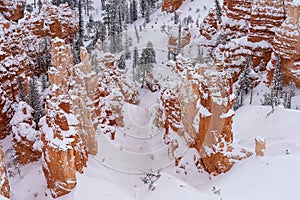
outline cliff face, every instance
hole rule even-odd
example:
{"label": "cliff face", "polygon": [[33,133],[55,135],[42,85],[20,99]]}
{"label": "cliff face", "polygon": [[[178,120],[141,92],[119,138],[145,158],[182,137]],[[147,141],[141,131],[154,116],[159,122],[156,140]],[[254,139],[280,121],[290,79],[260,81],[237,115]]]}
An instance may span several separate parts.
{"label": "cliff face", "polygon": [[76,186],[76,171],[82,173],[87,161],[88,155],[87,149],[85,145],[83,145],[80,135],[81,129],[79,122],[72,111],[72,103],[71,96],[69,92],[70,81],[69,76],[73,62],[70,46],[66,45],[64,40],[57,39],[53,40],[52,53],[53,53],[52,62],[53,67],[49,70],[49,79],[51,83],[51,98],[46,100],[46,116],[41,119],[40,123],[40,127],[42,134],[42,140],[44,145],[42,149],[44,157],[43,170],[47,181],[47,185],[50,190],[53,197],[58,197],[68,193]]}
{"label": "cliff face", "polygon": [[0,2],[0,12],[7,20],[12,21],[17,21],[22,18],[23,18],[24,14],[23,6],[23,2],[20,0],[14,0],[10,1],[2,0]]}
{"label": "cliff face", "polygon": [[[300,21],[300,4],[298,0],[298,4],[295,0],[294,2],[288,4],[287,9],[287,17],[283,24],[277,29],[275,33],[274,44],[275,55],[276,54],[281,56],[281,68],[283,72],[283,84],[289,84],[289,81],[293,80],[296,83],[297,87],[300,87],[300,70],[299,72],[300,66],[300,29],[299,25]],[[276,63],[276,60],[272,60],[272,63]],[[273,75],[271,71],[270,76]]]}
{"label": "cliff face", "polygon": [[83,143],[88,149],[89,153],[95,155],[98,151],[98,146],[97,142],[95,138],[96,131],[94,126],[92,117],[96,117],[95,108],[95,99],[97,95],[98,85],[98,81],[95,72],[92,71],[92,67],[89,60],[89,56],[87,51],[83,47],[81,50],[81,60],[82,62],[72,68],[72,80],[74,80],[73,86],[71,92],[73,96],[73,103],[72,107],[75,115],[79,121],[80,131],[81,129],[80,136],[82,139]]}
{"label": "cliff face", "polygon": [[162,11],[170,12],[171,13],[175,11],[182,5],[183,1],[184,0],[163,0],[162,9]]}
{"label": "cliff face", "polygon": [[[2,0],[0,4],[0,27],[1,32],[0,37],[0,76],[1,82],[0,91],[2,98],[0,100],[0,138],[3,138],[11,132],[11,128],[9,122],[13,117],[14,111],[12,108],[18,97],[18,77],[22,77],[24,80],[38,71],[45,71],[47,63],[41,62],[40,58],[50,53],[49,50],[51,45],[49,40],[45,39],[46,36],[50,38],[60,37],[70,42],[77,32],[78,25],[78,21],[76,17],[76,13],[65,5],[58,7],[53,6],[48,3],[43,4],[43,7],[40,14],[30,13],[25,13],[25,15],[19,15],[20,4],[15,1],[6,1]],[[10,21],[10,17],[17,19],[18,23]],[[10,10],[5,11],[6,8]],[[4,13],[11,13],[10,15]]]}
{"label": "cliff face", "polygon": [[226,0],[228,1],[224,1],[223,10],[224,10],[223,14],[226,16],[222,18],[222,20],[221,25],[224,30],[225,37],[228,39],[239,38],[247,34],[249,29],[249,24],[252,0]]}
{"label": "cliff face", "polygon": [[[200,43],[203,45],[213,47],[209,50],[215,55],[217,60],[223,61],[223,67],[230,70],[234,81],[236,81],[239,74],[245,63],[245,59],[248,55],[252,57],[254,69],[256,71],[265,70],[268,63],[269,77],[270,81],[272,78],[272,71],[275,63],[274,59],[279,54],[282,58],[281,62],[283,75],[283,83],[288,84],[292,79],[299,86],[299,78],[297,72],[299,66],[298,62],[299,56],[298,57],[299,30],[296,26],[299,16],[299,5],[292,0],[287,1],[279,0],[272,1],[266,0],[259,0],[255,1],[245,0],[229,0],[224,1],[222,22],[218,25],[213,17],[213,12],[212,10],[201,26],[200,34],[206,39]],[[221,43],[218,43],[217,39],[221,40]]]}
{"label": "cliff face", "polygon": [[0,147],[0,184],[1,182],[0,187],[0,195],[1,195],[8,198],[10,197],[10,188],[8,180],[6,168],[4,154],[2,150],[2,147]]}
{"label": "cliff face", "polygon": [[231,131],[232,125],[232,118],[234,114],[232,110],[233,103],[232,86],[232,82],[219,70],[213,62],[207,62],[210,64],[200,63],[193,64],[190,60],[183,57],[177,57],[176,66],[177,75],[181,77],[182,83],[176,86],[162,91],[161,96],[161,109],[158,116],[160,123],[166,130],[165,138],[168,138],[168,134],[171,129],[179,135],[189,144],[191,148],[195,148],[201,158],[201,163],[205,170],[210,173],[217,174],[225,172],[229,170],[233,164],[231,154],[232,149],[231,145],[233,136]]}
{"label": "cliff face", "polygon": [[33,119],[33,114],[34,110],[26,103],[21,101],[19,104],[14,116],[10,122],[12,126],[13,138],[13,145],[18,155],[19,163],[24,165],[31,162],[38,160],[42,155],[41,151],[40,132],[36,130],[36,125]]}

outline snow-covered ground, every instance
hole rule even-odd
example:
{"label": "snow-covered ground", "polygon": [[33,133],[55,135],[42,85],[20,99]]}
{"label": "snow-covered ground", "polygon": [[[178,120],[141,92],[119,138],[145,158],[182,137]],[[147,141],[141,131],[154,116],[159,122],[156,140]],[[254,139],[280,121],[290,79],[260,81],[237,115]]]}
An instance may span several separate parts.
{"label": "snow-covered ground", "polygon": [[[234,146],[242,146],[250,150],[254,151],[254,138],[260,136],[266,139],[266,149],[264,157],[254,156],[236,163],[230,171],[215,177],[209,176],[206,172],[198,173],[192,162],[193,150],[186,152],[185,157],[182,163],[185,163],[187,174],[183,173],[183,169],[171,165],[166,168],[162,169],[161,176],[154,184],[156,189],[152,191],[139,178],[144,176],[144,172],[138,173],[127,173],[112,169],[103,165],[101,160],[96,156],[90,156],[87,167],[83,174],[78,174],[78,183],[75,189],[69,194],[58,199],[64,200],[95,199],[113,200],[111,199],[121,200],[148,199],[163,200],[167,198],[180,199],[183,197],[190,200],[198,199],[209,200],[215,199],[232,200],[251,200],[255,199],[259,200],[270,199],[274,200],[291,199],[295,199],[298,195],[298,181],[300,178],[299,167],[300,169],[300,135],[298,125],[300,118],[300,111],[294,110],[287,110],[278,106],[273,113],[267,116],[271,109],[270,107],[257,106],[245,106],[240,108],[236,113],[233,127],[235,135],[235,139]],[[22,200],[37,199],[41,200],[52,199],[51,195],[46,188],[46,184],[41,167],[40,161],[26,165],[21,168],[21,179],[18,175],[10,179],[13,195],[11,199]]]}

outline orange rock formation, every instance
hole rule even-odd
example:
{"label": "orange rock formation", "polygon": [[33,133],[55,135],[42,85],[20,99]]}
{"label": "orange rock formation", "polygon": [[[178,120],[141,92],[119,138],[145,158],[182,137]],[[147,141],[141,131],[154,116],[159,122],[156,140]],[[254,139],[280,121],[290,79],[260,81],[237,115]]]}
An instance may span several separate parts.
{"label": "orange rock formation", "polygon": [[[280,55],[283,75],[283,83],[288,84],[292,79],[300,87],[299,74],[298,75],[299,66],[299,27],[297,27],[299,16],[299,2],[292,0],[285,1],[281,0],[272,1],[266,0],[261,1],[239,0],[224,0],[222,23],[218,24],[216,23],[213,9],[209,14],[201,26],[200,34],[207,39],[200,45],[213,47],[211,51],[213,55],[215,52],[217,60],[224,60],[224,68],[229,69],[232,73],[233,78],[236,82],[239,73],[245,64],[245,57],[252,56],[254,71],[269,70],[268,81],[272,80],[272,75],[277,55]],[[218,34],[224,38],[224,44],[220,45],[217,42]]]}
{"label": "orange rock formation", "polygon": [[192,64],[191,60],[181,57],[177,57],[177,63],[176,67],[178,75],[182,77],[183,83],[178,87],[168,89],[163,91],[161,97],[163,113],[160,113],[160,121],[163,121],[163,125],[166,129],[166,137],[170,128],[182,136],[189,145],[197,150],[201,158],[201,163],[205,170],[210,173],[217,174],[225,172],[229,170],[233,164],[231,153],[232,134],[231,130],[232,126],[232,118],[234,114],[232,110],[233,103],[232,86],[231,79],[229,79],[217,68],[213,62],[207,62],[210,64],[200,63]]}
{"label": "orange rock formation", "polygon": [[15,149],[19,159],[19,163],[24,165],[31,162],[38,160],[42,155],[41,151],[40,132],[36,130],[35,131],[36,125],[33,119],[33,114],[34,110],[28,105],[24,102],[20,102],[17,109],[15,114],[11,121],[13,136],[13,145]]}
{"label": "orange rock formation", "polygon": [[51,84],[51,88],[52,94],[51,98],[46,100],[46,116],[41,119],[40,123],[40,127],[42,134],[42,140],[44,144],[43,149],[42,147],[44,157],[43,170],[47,181],[47,185],[50,190],[53,197],[58,197],[68,193],[76,186],[76,171],[82,173],[88,158],[88,154],[86,146],[82,142],[80,135],[81,129],[79,122],[72,111],[72,103],[71,96],[69,92],[70,84],[69,74],[71,74],[71,68],[73,64],[71,49],[63,40],[57,38],[53,40],[52,53],[53,54],[52,61],[52,67],[49,72],[49,77]]}
{"label": "orange rock formation", "polygon": [[170,12],[171,13],[175,11],[182,5],[183,1],[184,0],[163,0],[162,9],[162,11]]}
{"label": "orange rock formation", "polygon": [[2,150],[2,147],[0,147],[0,184],[1,182],[0,187],[0,195],[8,198],[10,197],[10,188],[7,175],[6,167],[4,158],[4,154]]}
{"label": "orange rock formation", "polygon": [[5,18],[10,21],[17,21],[22,18],[23,18],[24,14],[23,6],[23,2],[20,0],[16,1],[12,1],[0,0],[0,13],[2,13]]}
{"label": "orange rock formation", "polygon": [[[38,61],[38,55],[41,56],[47,53],[47,49],[39,48],[47,41],[45,37],[53,38],[56,37],[60,37],[70,42],[77,32],[78,26],[77,14],[65,5],[65,4],[59,7],[53,6],[48,3],[43,4],[43,7],[40,14],[34,13],[26,13],[24,17],[21,14],[19,1],[8,1],[0,0],[0,11],[4,17],[0,16],[0,29],[4,32],[0,36],[0,77],[1,81],[0,92],[2,98],[0,100],[0,137],[1,139],[11,133],[11,127],[9,123],[13,116],[14,112],[12,108],[18,97],[18,87],[17,80],[19,76],[23,77],[23,80],[39,70],[42,71],[46,69],[45,64]],[[13,22],[9,20],[19,21],[17,23]],[[46,42],[49,47],[51,42]]]}

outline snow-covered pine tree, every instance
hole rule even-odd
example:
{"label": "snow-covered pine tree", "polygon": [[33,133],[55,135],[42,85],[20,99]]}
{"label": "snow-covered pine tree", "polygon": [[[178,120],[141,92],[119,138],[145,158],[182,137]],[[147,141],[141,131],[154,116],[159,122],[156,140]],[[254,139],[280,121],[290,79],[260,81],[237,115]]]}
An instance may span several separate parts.
{"label": "snow-covered pine tree", "polygon": [[110,51],[113,53],[119,52],[123,50],[122,43],[122,34],[123,28],[125,25],[124,21],[126,21],[127,23],[128,9],[127,0],[109,0],[105,3],[104,22],[106,26],[107,24],[107,28],[110,41]]}
{"label": "snow-covered pine tree", "polygon": [[38,84],[37,84],[35,76],[32,76],[29,81],[29,89],[26,101],[34,110],[34,115],[33,115],[35,123],[36,123],[36,129],[38,129],[38,124],[40,119],[44,114],[44,109],[41,102],[41,96],[38,89]]}
{"label": "snow-covered pine tree", "polygon": [[288,87],[286,92],[284,92],[284,101],[283,103],[284,107],[290,109],[292,104],[292,97],[295,96],[295,83],[292,81],[291,81]]}
{"label": "snow-covered pine tree", "polygon": [[294,97],[295,95],[295,90],[296,86],[294,81],[291,81],[289,84],[289,90],[288,91],[291,95],[291,97]]}
{"label": "snow-covered pine tree", "polygon": [[134,47],[133,58],[133,66],[132,64],[133,72],[133,80],[137,80],[136,73],[137,67],[138,69],[139,55],[137,47]]}
{"label": "snow-covered pine tree", "polygon": [[147,1],[145,0],[140,0],[140,12],[143,18],[144,16],[145,18],[145,13],[147,5]]}
{"label": "snow-covered pine tree", "polygon": [[42,3],[41,0],[38,0],[37,3],[38,8],[39,10],[39,14],[40,12],[42,7]]}
{"label": "snow-covered pine tree", "polygon": [[121,54],[121,55],[118,61],[118,65],[117,65],[120,70],[121,68],[123,71],[126,67],[125,57],[124,54]]}
{"label": "snow-covered pine tree", "polygon": [[138,30],[135,24],[134,25],[136,38],[137,39],[137,43],[139,43],[140,39],[139,37]]}
{"label": "snow-covered pine tree", "polygon": [[243,104],[244,94],[248,94],[248,93],[252,88],[252,83],[253,85],[250,75],[251,71],[253,67],[252,61],[250,57],[247,57],[246,60],[246,65],[244,69],[240,75],[238,80],[238,84],[239,86],[237,92],[237,98],[239,98],[238,103],[239,101],[239,106],[242,106]]}
{"label": "snow-covered pine tree", "polygon": [[275,96],[279,98],[281,96],[282,88],[282,80],[281,63],[280,65],[281,61],[280,56],[277,56],[277,59],[274,72],[272,81],[271,86],[271,92],[272,90],[275,94]]}
{"label": "snow-covered pine tree", "polygon": [[149,23],[150,21],[150,8],[151,7],[147,6],[145,12],[145,23]]}
{"label": "snow-covered pine tree", "polygon": [[284,92],[284,96],[283,105],[285,108],[290,109],[291,107],[291,97],[292,99],[291,94],[289,91],[285,91],[287,92]]}
{"label": "snow-covered pine tree", "polygon": [[51,3],[56,6],[59,6],[60,2],[60,0],[52,0]]}
{"label": "snow-covered pine tree", "polygon": [[90,16],[91,10],[92,12],[95,8],[94,7],[94,1],[92,0],[85,0],[86,2],[85,4],[86,8],[86,15],[89,16]]}
{"label": "snow-covered pine tree", "polygon": [[5,158],[7,158],[6,166],[7,168],[8,176],[10,177],[14,177],[16,174],[17,173],[19,174],[20,178],[22,178],[20,168],[19,157],[14,147],[12,147],[7,150],[6,150],[5,154]]}
{"label": "snow-covered pine tree", "polygon": [[101,5],[103,10],[105,10],[106,2],[105,4],[106,0],[101,0]]}
{"label": "snow-covered pine tree", "polygon": [[156,54],[153,48],[153,46],[152,42],[149,41],[147,44],[147,46],[144,50],[143,48],[140,59],[138,71],[137,76],[138,74],[138,79],[140,80],[142,84],[142,87],[143,89],[146,79],[147,72],[151,71],[152,67],[153,67],[153,63],[156,63]]}
{"label": "snow-covered pine tree", "polygon": [[82,8],[83,7],[82,0],[79,0],[78,3],[79,22],[79,29],[77,35],[74,39],[72,47],[73,54],[73,58],[74,64],[76,64],[80,63],[80,47],[84,46],[83,45],[84,27],[83,15]]}
{"label": "snow-covered pine tree", "polygon": [[131,58],[131,54],[129,50],[129,41],[127,31],[126,31],[125,46],[125,59],[130,59]]}
{"label": "snow-covered pine tree", "polygon": [[176,53],[178,56],[181,52],[182,41],[180,40],[182,40],[181,37],[181,31],[182,27],[181,26],[181,21],[178,26],[178,32],[177,45],[177,49]]}
{"label": "snow-covered pine tree", "polygon": [[221,8],[219,0],[215,0],[215,3],[216,15],[218,23],[221,24],[222,10],[222,8]]}
{"label": "snow-covered pine tree", "polygon": [[42,74],[42,83],[41,81],[42,91],[43,91],[49,87],[48,74],[46,73],[47,74]]}
{"label": "snow-covered pine tree", "polygon": [[131,23],[132,23],[137,20],[138,16],[137,9],[137,4],[136,0],[132,0],[134,1],[131,1],[130,6],[130,19]]}
{"label": "snow-covered pine tree", "polygon": [[24,88],[24,82],[23,84],[24,80],[20,77],[17,77],[18,90],[19,96],[19,101],[26,101],[26,98],[25,93],[26,95]]}

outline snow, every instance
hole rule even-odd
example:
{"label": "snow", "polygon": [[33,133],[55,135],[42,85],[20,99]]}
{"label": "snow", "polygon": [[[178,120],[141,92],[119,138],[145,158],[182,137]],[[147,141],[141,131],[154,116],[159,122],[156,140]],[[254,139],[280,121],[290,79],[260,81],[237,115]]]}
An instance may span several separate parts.
{"label": "snow", "polygon": [[222,118],[226,118],[230,117],[234,115],[234,112],[231,108],[227,113],[223,113],[220,117]]}
{"label": "snow", "polygon": [[[206,172],[201,173],[195,172],[195,168],[191,162],[187,158],[195,152],[190,150],[184,154],[186,158],[183,163],[190,162],[187,167],[188,175],[178,174],[178,168],[171,165],[162,170],[160,179],[154,183],[156,189],[153,191],[148,190],[148,185],[144,185],[140,179],[143,175],[143,172],[137,172],[133,174],[113,170],[102,163],[97,156],[91,156],[88,162],[88,166],[85,170],[84,174],[77,174],[78,182],[76,188],[69,194],[59,198],[59,200],[94,199],[100,198],[106,200],[116,199],[129,200],[167,199],[165,198],[178,199],[184,198],[191,200],[196,200],[200,199],[207,200],[221,199],[236,200],[251,200],[255,199],[259,200],[270,199],[274,200],[289,199],[295,199],[298,195],[298,181],[300,177],[299,169],[300,165],[300,136],[298,133],[298,123],[300,119],[300,111],[290,110],[286,110],[282,108],[277,108],[274,113],[266,117],[272,108],[268,107],[255,106],[242,106],[236,113],[234,117],[234,125],[235,141],[234,146],[242,146],[250,149],[254,149],[254,138],[262,137],[268,141],[264,157],[253,156],[245,160],[237,162],[229,172],[215,177],[209,177]],[[52,199],[48,190],[45,197],[45,189],[46,185],[41,168],[40,160],[22,167],[22,180],[17,176],[10,179],[13,191],[15,191],[12,199],[37,199],[41,200]],[[139,165],[139,162],[133,162],[132,165]],[[130,162],[125,162],[125,164],[130,164]],[[287,149],[290,153],[286,154]]]}
{"label": "snow", "polygon": [[293,0],[291,4],[293,6],[300,6],[300,0]]}

